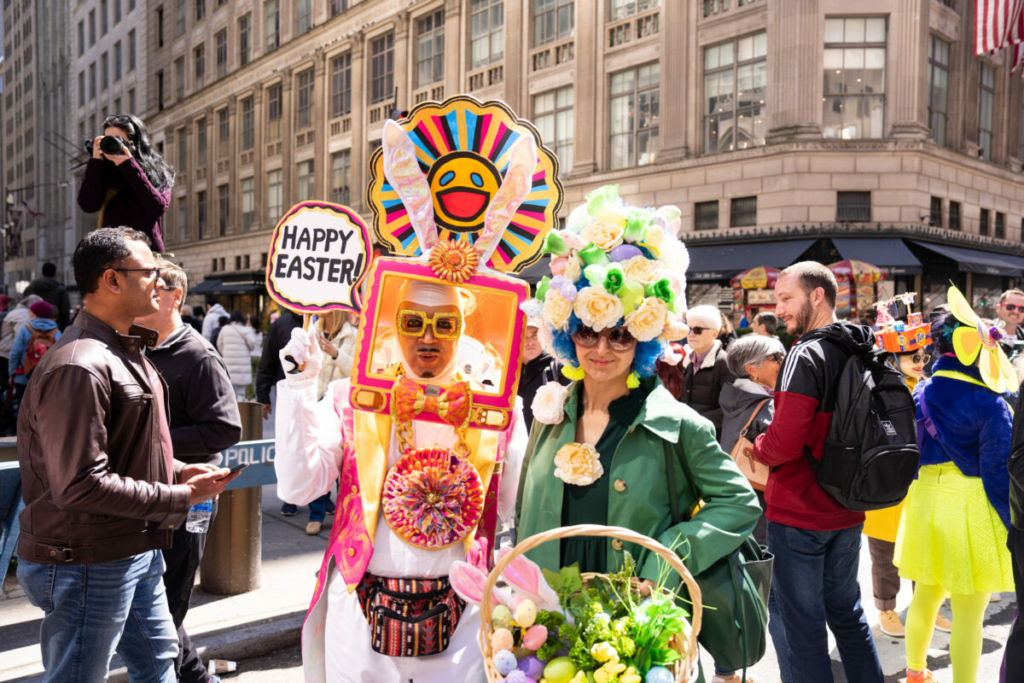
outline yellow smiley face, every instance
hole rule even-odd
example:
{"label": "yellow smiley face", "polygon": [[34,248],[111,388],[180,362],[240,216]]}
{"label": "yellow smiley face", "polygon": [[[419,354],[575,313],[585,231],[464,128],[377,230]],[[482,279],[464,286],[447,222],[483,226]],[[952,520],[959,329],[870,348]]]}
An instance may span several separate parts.
{"label": "yellow smiley face", "polygon": [[449,154],[439,159],[427,175],[433,197],[436,224],[455,232],[473,232],[483,228],[483,219],[487,208],[501,184],[501,177],[496,168],[486,159],[472,152],[459,151]]}

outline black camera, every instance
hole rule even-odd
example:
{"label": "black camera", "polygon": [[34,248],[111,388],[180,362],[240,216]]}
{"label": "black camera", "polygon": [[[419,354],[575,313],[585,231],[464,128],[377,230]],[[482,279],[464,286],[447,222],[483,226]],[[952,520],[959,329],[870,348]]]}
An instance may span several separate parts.
{"label": "black camera", "polygon": [[[122,138],[108,135],[101,138],[99,145],[101,151],[106,154],[111,155],[125,155],[127,146]],[[93,151],[93,139],[87,139],[83,141],[83,148],[87,154],[92,155]]]}

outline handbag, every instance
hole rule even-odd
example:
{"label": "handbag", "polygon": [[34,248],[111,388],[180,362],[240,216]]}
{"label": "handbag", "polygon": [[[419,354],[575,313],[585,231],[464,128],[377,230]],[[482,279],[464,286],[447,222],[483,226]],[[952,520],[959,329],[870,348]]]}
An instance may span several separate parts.
{"label": "handbag", "polygon": [[745,437],[752,423],[765,404],[772,399],[767,398],[758,403],[750,417],[740,432],[739,437],[730,454],[732,459],[754,489],[760,491],[765,490],[770,470],[769,466],[754,459],[753,454],[753,442]]}
{"label": "handbag", "polygon": [[[750,535],[736,549],[694,577],[700,587],[703,605],[712,609],[705,609],[698,641],[721,669],[731,671],[744,670],[740,680],[746,680],[746,667],[753,666],[765,655],[767,644],[767,605],[770,588],[774,556]],[[675,522],[689,521],[680,515],[672,453],[669,442],[665,442],[666,469],[669,489],[671,514]],[[679,461],[690,483],[697,505],[689,519],[698,514],[701,508],[701,498],[685,455]]]}
{"label": "handbag", "polygon": [[375,652],[392,657],[420,657],[441,653],[447,648],[466,604],[453,590],[447,577],[435,579],[416,579],[380,577],[366,573],[357,588],[359,602],[371,631],[371,646]]}

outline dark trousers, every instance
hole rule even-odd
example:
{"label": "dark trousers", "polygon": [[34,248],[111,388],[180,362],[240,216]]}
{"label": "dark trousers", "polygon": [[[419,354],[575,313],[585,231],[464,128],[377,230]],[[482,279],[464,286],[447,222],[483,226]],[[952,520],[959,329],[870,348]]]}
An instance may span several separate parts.
{"label": "dark trousers", "polygon": [[[1011,682],[1024,680],[1024,626],[1021,622],[1020,611],[1015,619],[1004,650],[1005,681]],[[1008,547],[1011,553],[1018,609],[1024,604],[1024,531],[1011,527],[1008,533]]]}
{"label": "dark trousers", "polygon": [[[208,683],[211,679],[194,645],[182,625],[188,611],[196,576],[206,544],[207,533],[199,534],[188,532],[183,523],[174,533],[172,547],[163,551],[166,568],[164,580],[169,608],[179,640],[179,651],[174,667],[178,680],[182,683]],[[216,516],[218,505],[214,500],[211,522],[211,527]]]}
{"label": "dark trousers", "polygon": [[868,537],[868,544],[871,560],[872,583],[875,606],[879,611],[896,610],[896,600],[901,585],[898,570],[893,563],[895,543]]}

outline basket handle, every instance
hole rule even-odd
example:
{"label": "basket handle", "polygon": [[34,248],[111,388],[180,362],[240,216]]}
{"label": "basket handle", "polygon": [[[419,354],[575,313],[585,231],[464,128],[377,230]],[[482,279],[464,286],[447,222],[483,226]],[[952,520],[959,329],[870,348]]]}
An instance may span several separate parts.
{"label": "basket handle", "polygon": [[597,525],[577,525],[557,528],[531,536],[517,543],[495,566],[488,575],[483,590],[480,625],[480,644],[484,657],[489,660],[492,655],[488,633],[491,628],[490,615],[492,611],[491,594],[505,568],[518,556],[544,543],[558,539],[583,536],[616,538],[639,545],[659,555],[679,574],[688,589],[692,606],[691,629],[688,641],[688,658],[693,662],[698,656],[697,640],[702,620],[702,606],[700,589],[693,576],[676,554],[662,544],[646,536],[625,528]]}

